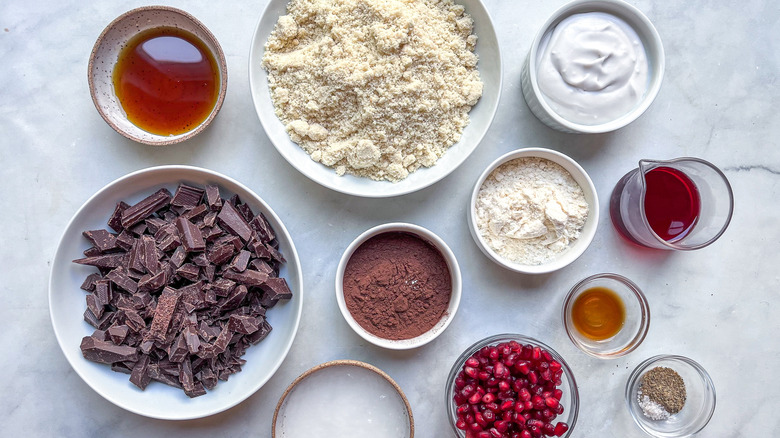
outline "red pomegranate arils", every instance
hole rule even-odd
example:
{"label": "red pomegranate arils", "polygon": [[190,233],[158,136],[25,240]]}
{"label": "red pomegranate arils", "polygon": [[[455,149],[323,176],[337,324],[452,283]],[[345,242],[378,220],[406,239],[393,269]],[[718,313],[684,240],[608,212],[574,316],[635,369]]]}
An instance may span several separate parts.
{"label": "red pomegranate arils", "polygon": [[544,436],[563,436],[568,430],[568,424],[560,421],[553,427],[553,420],[565,410],[560,401],[564,392],[556,387],[562,384],[563,370],[562,364],[553,358],[552,353],[537,346],[525,345],[512,341],[484,347],[468,358],[456,378],[453,399],[456,404],[456,427],[466,432],[466,438],[536,438]]}

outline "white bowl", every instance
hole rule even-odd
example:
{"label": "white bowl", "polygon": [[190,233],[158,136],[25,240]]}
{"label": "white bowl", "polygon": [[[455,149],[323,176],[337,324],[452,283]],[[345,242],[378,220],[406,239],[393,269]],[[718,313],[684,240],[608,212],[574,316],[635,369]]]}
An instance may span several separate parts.
{"label": "white bowl", "polygon": [[[474,240],[481,251],[491,260],[503,267],[520,273],[535,274],[548,273],[563,268],[578,258],[587,248],[595,235],[599,217],[599,203],[596,190],[590,178],[583,168],[571,158],[559,152],[543,148],[525,148],[510,152],[500,157],[490,164],[480,176],[475,185],[470,200],[468,212],[469,229]],[[506,259],[491,249],[480,233],[476,221],[476,205],[479,189],[490,174],[501,165],[511,160],[525,157],[536,157],[546,159],[558,164],[568,171],[582,189],[589,208],[588,217],[578,239],[567,249],[548,262],[538,265],[521,264]]]}
{"label": "white bowl", "polygon": [[[116,131],[127,138],[144,144],[160,146],[178,143],[188,139],[203,131],[213,120],[220,110],[226,94],[227,80],[227,63],[221,47],[215,37],[203,24],[190,14],[175,8],[164,6],[144,6],[124,13],[110,23],[97,39],[90,56],[88,70],[88,82],[94,105],[105,121]],[[201,123],[188,132],[169,136],[154,134],[144,130],[130,122],[116,95],[112,79],[114,67],[121,51],[134,36],[143,31],[164,26],[180,28],[194,35],[210,50],[218,67],[220,84],[218,98],[209,116]]]}
{"label": "white bowl", "polygon": [[[417,348],[430,342],[440,335],[448,326],[458,309],[462,290],[462,281],[461,274],[457,260],[454,254],[443,240],[431,231],[416,225],[405,223],[388,223],[371,228],[360,235],[345,250],[338,265],[335,282],[335,289],[337,302],[343,316],[348,324],[359,336],[375,345],[389,349],[398,350]],[[417,236],[437,249],[441,253],[447,264],[451,275],[451,283],[452,289],[448,308],[442,317],[433,328],[418,336],[410,339],[396,340],[385,339],[370,333],[358,324],[346,306],[343,290],[343,278],[347,263],[357,248],[370,238],[388,232],[403,232]]]}
{"label": "white bowl", "polygon": [[[136,171],[114,181],[96,193],[78,210],[65,229],[53,261],[49,285],[49,307],[53,328],[61,349],[74,370],[86,383],[107,400],[129,411],[152,418],[178,420],[198,418],[218,413],[232,407],[249,397],[267,382],[279,367],[289,351],[296,334],[301,316],[303,297],[302,273],[299,258],[291,237],[280,219],[262,199],[244,185],[228,177],[209,170],[187,166],[161,166]],[[243,357],[247,362],[240,373],[232,375],[227,383],[222,381],[205,395],[190,400],[182,390],[155,382],[142,391],[128,381],[128,375],[112,371],[108,366],[85,360],[80,351],[80,340],[95,330],[81,318],[85,309],[84,292],[80,287],[85,277],[94,271],[93,267],[74,264],[71,260],[82,257],[82,251],[89,247],[88,241],[82,237],[82,231],[106,228],[106,222],[120,200],[130,203],[138,202],[159,187],[166,187],[173,193],[180,182],[199,185],[218,184],[224,197],[236,194],[257,213],[262,212],[276,232],[280,250],[288,261],[281,268],[279,276],[286,278],[293,293],[293,299],[281,302],[268,311],[268,320],[273,329],[266,339],[248,349]]]}
{"label": "white bowl", "polygon": [[[523,67],[521,78],[523,94],[529,107],[538,119],[553,129],[569,133],[605,133],[624,127],[642,115],[651,104],[660,90],[665,68],[665,57],[661,38],[650,20],[637,8],[621,0],[574,0],[558,9],[541,27],[532,43]],[[543,96],[537,81],[537,64],[540,46],[542,42],[562,20],[572,15],[587,12],[604,12],[620,18],[634,29],[643,43],[649,63],[649,81],[648,88],[640,102],[627,113],[617,119],[597,125],[585,125],[567,120],[554,111]]]}
{"label": "white bowl", "polygon": [[[336,422],[335,428],[359,428],[364,430],[354,430],[350,436],[377,434],[387,436],[391,432],[398,438],[414,438],[414,422],[411,407],[404,393],[398,384],[382,370],[368,363],[352,360],[334,360],[316,366],[303,373],[290,384],[281,397],[275,409],[272,424],[272,438],[291,438],[333,436],[335,431],[323,429]],[[358,402],[363,404],[359,406],[353,406]]]}
{"label": "white bowl", "polygon": [[338,192],[357,196],[377,198],[397,196],[413,192],[429,186],[442,179],[463,163],[479,144],[492,122],[498,105],[502,82],[501,57],[497,39],[490,16],[480,0],[457,0],[474,19],[474,33],[479,37],[475,52],[479,57],[478,68],[484,85],[482,97],[469,113],[470,123],[463,131],[461,140],[450,147],[448,151],[431,168],[420,168],[405,179],[396,183],[372,180],[351,175],[338,176],[333,169],[315,161],[299,146],[290,139],[282,123],[275,114],[268,85],[268,75],[261,65],[265,44],[279,17],[286,13],[287,0],[271,0],[260,19],[252,41],[249,60],[249,75],[251,92],[256,111],[268,136],[280,154],[294,167],[313,181]]}

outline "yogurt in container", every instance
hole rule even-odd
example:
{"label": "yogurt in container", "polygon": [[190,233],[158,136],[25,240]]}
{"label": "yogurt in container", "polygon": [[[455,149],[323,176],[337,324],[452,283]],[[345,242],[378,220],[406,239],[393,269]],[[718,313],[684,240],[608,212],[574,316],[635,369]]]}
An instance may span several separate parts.
{"label": "yogurt in container", "polygon": [[543,26],[534,41],[525,63],[522,78],[523,93],[532,112],[543,122],[554,129],[572,133],[596,133],[613,131],[633,121],[647,109],[660,88],[664,67],[664,56],[661,41],[654,27],[639,10],[621,0],[577,0],[562,7]]}

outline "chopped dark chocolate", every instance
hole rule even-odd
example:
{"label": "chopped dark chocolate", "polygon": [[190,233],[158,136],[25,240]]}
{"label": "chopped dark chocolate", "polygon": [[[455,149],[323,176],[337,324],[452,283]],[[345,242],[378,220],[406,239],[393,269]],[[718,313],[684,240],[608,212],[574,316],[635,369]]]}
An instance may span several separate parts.
{"label": "chopped dark chocolate", "polygon": [[82,289],[89,292],[95,291],[96,286],[96,282],[103,277],[98,273],[90,273],[85,279],[81,286],[81,290]]}
{"label": "chopped dark chocolate", "polygon": [[82,341],[82,352],[87,359],[110,364],[112,370],[130,374],[131,383],[143,389],[153,380],[183,389],[189,397],[199,396],[240,370],[246,361],[241,357],[249,346],[260,341],[270,333],[271,327],[265,319],[266,309],[292,295],[285,280],[278,278],[280,265],[283,261],[274,232],[262,214],[257,215],[235,195],[227,201],[219,197],[219,188],[209,185],[205,190],[181,184],[173,197],[163,188],[132,207],[120,202],[109,219],[111,228],[117,235],[108,230],[85,230],[84,235],[92,245],[76,263],[95,266],[100,272],[89,275],[81,287],[87,292],[84,319],[96,329],[90,338]]}
{"label": "chopped dark chocolate", "polygon": [[218,216],[218,219],[223,229],[227,230],[228,232],[241,238],[245,242],[250,240],[252,231],[247,222],[231,203],[225,203],[222,208]]}
{"label": "chopped dark chocolate", "polygon": [[109,219],[107,224],[115,231],[119,233],[124,231],[125,226],[122,226],[121,219],[122,212],[130,206],[124,202],[119,202],[116,206],[114,211]]}
{"label": "chopped dark chocolate", "polygon": [[106,252],[116,248],[116,236],[110,233],[106,229],[99,230],[85,231],[82,234],[97,248],[102,252]]}
{"label": "chopped dark chocolate", "polygon": [[126,253],[112,253],[110,254],[100,255],[94,256],[73,260],[74,263],[93,266],[100,268],[115,268],[124,264],[126,256]]}
{"label": "chopped dark chocolate", "polygon": [[119,266],[114,269],[107,274],[106,274],[105,278],[112,281],[115,285],[124,290],[131,293],[135,293],[138,287],[138,283],[129,277],[127,273],[123,267]]}
{"label": "chopped dark chocolate", "polygon": [[200,229],[184,217],[179,217],[176,221],[176,225],[184,247],[189,252],[199,252],[205,250],[205,242],[202,236]]}
{"label": "chopped dark chocolate", "polygon": [[188,207],[194,207],[199,204],[204,194],[204,190],[199,188],[190,186],[182,183],[178,187],[172,200],[170,205]]}
{"label": "chopped dark chocolate", "polygon": [[91,336],[87,336],[82,339],[80,348],[84,357],[89,360],[100,363],[109,364],[117,362],[134,361],[138,361],[138,354],[136,348],[129,346],[115,345],[111,342],[97,339]]}
{"label": "chopped dark chocolate", "polygon": [[124,210],[121,215],[121,224],[124,228],[128,228],[147,218],[156,211],[168,205],[168,204],[171,199],[171,194],[167,189],[163,188],[138,203]]}

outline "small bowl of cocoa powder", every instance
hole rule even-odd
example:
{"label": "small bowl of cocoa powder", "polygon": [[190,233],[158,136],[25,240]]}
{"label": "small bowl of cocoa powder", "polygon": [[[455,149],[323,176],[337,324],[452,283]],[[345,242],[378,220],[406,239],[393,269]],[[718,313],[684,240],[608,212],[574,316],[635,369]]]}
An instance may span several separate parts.
{"label": "small bowl of cocoa powder", "polygon": [[335,285],[337,301],[342,314],[348,324],[358,335],[377,346],[398,350],[417,348],[430,342],[445,330],[456,313],[461,296],[461,274],[456,257],[444,241],[434,233],[422,227],[406,223],[388,223],[371,228],[356,238],[346,249],[338,266]]}

